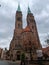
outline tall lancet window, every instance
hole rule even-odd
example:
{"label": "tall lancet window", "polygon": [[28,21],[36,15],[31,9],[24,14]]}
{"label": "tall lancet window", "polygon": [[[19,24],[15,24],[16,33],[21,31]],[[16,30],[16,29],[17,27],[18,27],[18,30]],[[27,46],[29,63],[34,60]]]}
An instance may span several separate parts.
{"label": "tall lancet window", "polygon": [[19,24],[18,23],[18,28],[21,29],[21,25]]}
{"label": "tall lancet window", "polygon": [[20,21],[21,21],[21,17],[18,17],[17,20]]}

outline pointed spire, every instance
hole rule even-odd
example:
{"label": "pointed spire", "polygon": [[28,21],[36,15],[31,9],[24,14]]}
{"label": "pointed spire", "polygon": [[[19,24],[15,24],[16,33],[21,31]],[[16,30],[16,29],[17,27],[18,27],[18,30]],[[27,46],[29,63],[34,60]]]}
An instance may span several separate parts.
{"label": "pointed spire", "polygon": [[31,13],[29,6],[28,7],[28,13]]}
{"label": "pointed spire", "polygon": [[18,4],[18,8],[17,11],[21,11],[20,6],[20,4]]}

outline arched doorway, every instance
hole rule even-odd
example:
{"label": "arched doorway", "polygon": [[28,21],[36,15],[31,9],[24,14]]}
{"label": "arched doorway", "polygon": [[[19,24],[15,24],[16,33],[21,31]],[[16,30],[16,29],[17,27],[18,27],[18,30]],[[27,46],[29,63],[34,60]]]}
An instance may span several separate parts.
{"label": "arched doorway", "polygon": [[20,55],[17,55],[17,60],[20,60]]}
{"label": "arched doorway", "polygon": [[21,55],[20,51],[17,51],[17,60],[20,60],[20,55]]}

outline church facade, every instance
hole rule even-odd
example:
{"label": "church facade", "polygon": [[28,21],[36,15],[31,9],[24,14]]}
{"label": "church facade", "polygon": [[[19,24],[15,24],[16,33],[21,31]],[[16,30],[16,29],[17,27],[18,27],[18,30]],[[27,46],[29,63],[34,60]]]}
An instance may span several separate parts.
{"label": "church facade", "polygon": [[37,29],[36,24],[36,22],[32,13],[31,12],[29,7],[28,6],[27,18],[26,16],[27,25],[25,29],[23,29],[23,26],[22,15],[23,17],[22,12],[20,8],[20,5],[18,5],[18,8],[16,12],[15,19],[15,25],[14,34],[10,44],[9,52],[10,54],[10,60],[16,60],[14,61],[19,60],[20,60],[21,55],[24,51],[26,58],[30,59],[30,57],[35,60],[36,58],[37,60],[37,56],[36,51],[41,49],[42,48],[40,42]]}

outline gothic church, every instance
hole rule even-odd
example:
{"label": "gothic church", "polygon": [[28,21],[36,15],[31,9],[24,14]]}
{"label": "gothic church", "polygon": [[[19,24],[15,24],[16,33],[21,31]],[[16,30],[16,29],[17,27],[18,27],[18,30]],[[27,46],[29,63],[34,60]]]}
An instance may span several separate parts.
{"label": "gothic church", "polygon": [[[24,30],[22,26],[23,26],[22,22],[23,24],[22,18],[23,14],[22,16],[22,12],[20,8],[20,5],[18,5],[18,8],[16,12],[15,19],[15,25],[14,34],[10,44],[10,50],[9,48],[10,54],[10,60],[20,60],[21,54],[22,53],[24,52],[26,57],[26,58],[30,59],[31,56],[33,60],[34,58],[34,60],[38,58],[37,57],[36,50],[41,49],[41,46],[38,34],[36,24],[36,22],[32,13],[31,12],[30,8],[28,7],[27,15],[26,19],[27,23],[27,25],[25,29]],[[31,55],[30,53],[31,51]]]}

